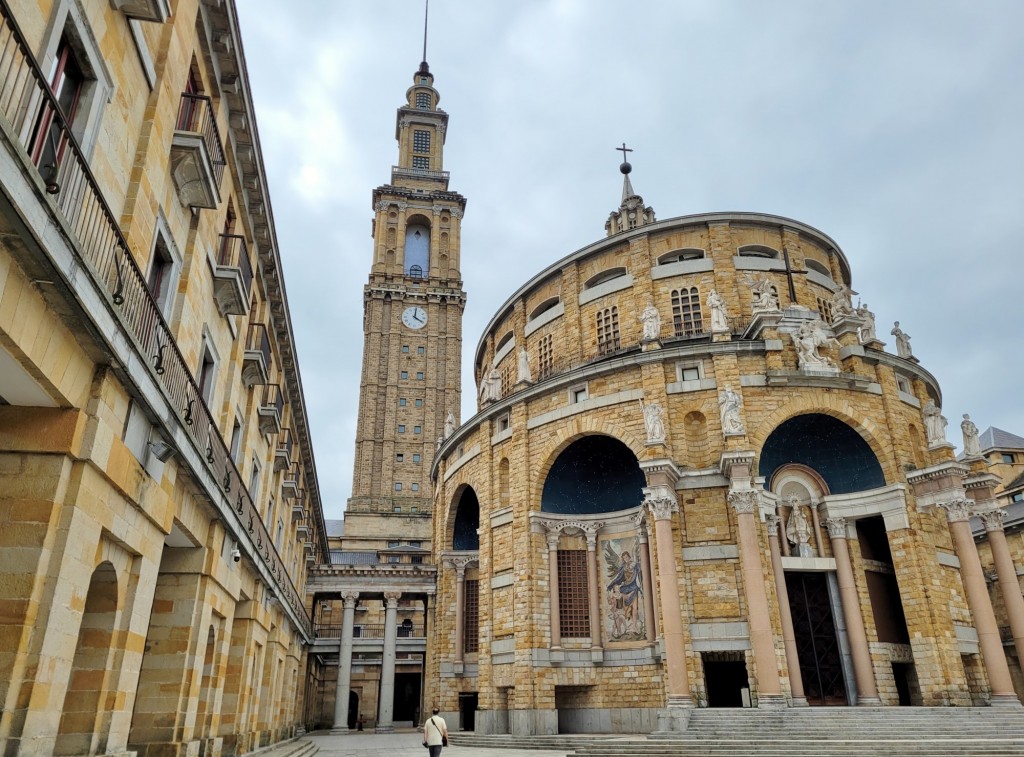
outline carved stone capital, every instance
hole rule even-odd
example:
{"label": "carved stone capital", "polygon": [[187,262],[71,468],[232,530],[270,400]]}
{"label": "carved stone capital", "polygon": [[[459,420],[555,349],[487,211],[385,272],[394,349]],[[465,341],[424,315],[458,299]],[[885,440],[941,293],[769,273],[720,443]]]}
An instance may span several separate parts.
{"label": "carved stone capital", "polygon": [[556,529],[547,531],[546,538],[547,547],[549,551],[556,551],[557,549],[560,535],[560,531]]}
{"label": "carved stone capital", "polygon": [[400,202],[395,203],[400,211],[404,211],[409,207],[408,203],[403,201],[398,201]]}
{"label": "carved stone capital", "polygon": [[678,511],[678,501],[675,495],[674,491],[665,486],[657,486],[643,489],[645,495],[644,504],[650,511],[656,521],[670,519],[673,512]]}
{"label": "carved stone capital", "polygon": [[586,531],[586,537],[587,547],[588,551],[592,551],[596,550],[597,536],[597,531]]}
{"label": "carved stone capital", "polygon": [[379,212],[383,212],[387,210],[391,203],[385,200],[378,200],[375,205],[375,211]]}
{"label": "carved stone capital", "polygon": [[355,606],[360,595],[358,591],[343,591],[340,595],[344,603],[344,607],[347,609]]}
{"label": "carved stone capital", "polygon": [[383,595],[386,601],[388,610],[397,608],[398,602],[402,595],[402,592],[384,592]]}
{"label": "carved stone capital", "polygon": [[970,517],[972,504],[968,499],[958,499],[942,502],[938,502],[937,506],[945,511],[949,523],[968,521]]}
{"label": "carved stone capital", "polygon": [[1002,508],[997,507],[984,511],[980,511],[976,513],[980,519],[986,531],[986,532],[1003,531],[1003,523],[1006,513]]}
{"label": "carved stone capital", "polygon": [[436,204],[432,206],[432,213],[434,216],[438,216],[444,211],[444,207]]}
{"label": "carved stone capital", "polygon": [[822,525],[826,527],[830,538],[834,539],[839,538],[847,538],[847,518],[835,517],[837,518],[829,518],[823,521]]}
{"label": "carved stone capital", "polygon": [[478,558],[473,556],[445,556],[444,562],[456,570],[457,576],[459,580],[463,579],[466,568],[471,565],[478,562]]}
{"label": "carved stone capital", "polygon": [[774,537],[779,534],[779,527],[781,520],[779,515],[775,514],[767,514],[765,517],[766,528],[769,536]]}
{"label": "carved stone capital", "polygon": [[450,210],[451,214],[453,218],[460,219],[463,217],[463,210],[457,207]]}
{"label": "carved stone capital", "polygon": [[745,490],[734,490],[727,493],[729,503],[738,514],[753,514],[755,511],[760,501],[760,497],[758,491],[754,489],[749,489]]}

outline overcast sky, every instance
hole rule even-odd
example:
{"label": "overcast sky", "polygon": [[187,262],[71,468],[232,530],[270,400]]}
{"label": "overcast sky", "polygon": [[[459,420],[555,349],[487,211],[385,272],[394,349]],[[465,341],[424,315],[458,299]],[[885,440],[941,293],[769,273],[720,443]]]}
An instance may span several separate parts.
{"label": "overcast sky", "polygon": [[[888,330],[895,319],[912,338],[913,352],[941,383],[950,439],[960,447],[959,418],[967,411],[982,430],[993,425],[1024,436],[1022,305],[1024,291],[1024,3],[1019,0],[848,0],[659,0],[433,0],[427,57],[450,122],[444,158],[453,189],[469,198],[462,229],[462,273],[469,300],[463,323],[463,420],[475,413],[471,363],[483,326],[526,278],[563,256],[604,236],[603,222],[621,199],[620,143],[632,146],[633,185],[661,219],[698,212],[756,210],[798,219],[835,238],[852,264],[853,287],[876,314],[880,336],[896,351]],[[237,0],[287,287],[326,518],[340,518],[350,493],[362,341],[362,291],[371,262],[371,189],[387,182],[396,159],[395,116],[422,56],[422,0]]]}

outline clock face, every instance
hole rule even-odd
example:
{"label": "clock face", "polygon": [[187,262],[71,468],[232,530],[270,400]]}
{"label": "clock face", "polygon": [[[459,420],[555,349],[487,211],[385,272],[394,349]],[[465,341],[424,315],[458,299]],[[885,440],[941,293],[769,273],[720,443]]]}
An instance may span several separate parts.
{"label": "clock face", "polygon": [[412,329],[421,329],[427,324],[427,312],[422,307],[416,306],[410,306],[405,309],[402,314],[402,321],[405,326]]}

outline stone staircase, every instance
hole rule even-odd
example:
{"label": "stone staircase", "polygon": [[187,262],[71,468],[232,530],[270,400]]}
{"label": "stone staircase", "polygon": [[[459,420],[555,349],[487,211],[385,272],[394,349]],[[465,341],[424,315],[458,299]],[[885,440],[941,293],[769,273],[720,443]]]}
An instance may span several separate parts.
{"label": "stone staircase", "polygon": [[581,757],[823,757],[848,755],[890,757],[995,757],[1024,756],[1024,708],[935,708],[859,707],[855,708],[796,708],[780,710],[736,709],[694,709],[687,732],[679,735],[569,735],[529,737],[454,735],[451,740],[454,745],[558,750]]}
{"label": "stone staircase", "polygon": [[276,744],[255,752],[260,757],[310,757],[319,751],[319,746],[306,738],[298,737],[285,742]]}

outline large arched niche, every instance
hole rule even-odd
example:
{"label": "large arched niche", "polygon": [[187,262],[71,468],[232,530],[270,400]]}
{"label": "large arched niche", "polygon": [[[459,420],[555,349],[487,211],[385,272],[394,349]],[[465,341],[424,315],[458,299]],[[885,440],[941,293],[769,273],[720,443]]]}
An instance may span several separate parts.
{"label": "large arched niche", "polygon": [[479,551],[479,502],[475,491],[471,486],[465,485],[458,490],[454,499],[454,509],[455,515],[452,530],[452,549],[459,551]]}
{"label": "large arched niche", "polygon": [[621,511],[639,506],[643,498],[642,488],[647,484],[635,455],[622,441],[606,435],[587,435],[569,444],[557,457],[546,476],[541,499],[541,510],[548,513],[576,515],[585,515]]}
{"label": "large arched niche", "polygon": [[416,215],[409,218],[405,232],[404,263],[404,274],[419,277],[425,277],[429,275],[431,248],[430,250],[431,230],[429,221],[423,215]]}
{"label": "large arched niche", "polygon": [[845,423],[831,416],[819,413],[797,415],[780,424],[767,438],[761,450],[758,467],[758,475],[765,477],[767,486],[774,490],[773,479],[777,471],[793,464],[804,466],[821,477],[829,493],[842,494],[868,490],[886,486],[884,474],[876,456],[868,444],[857,431]]}

